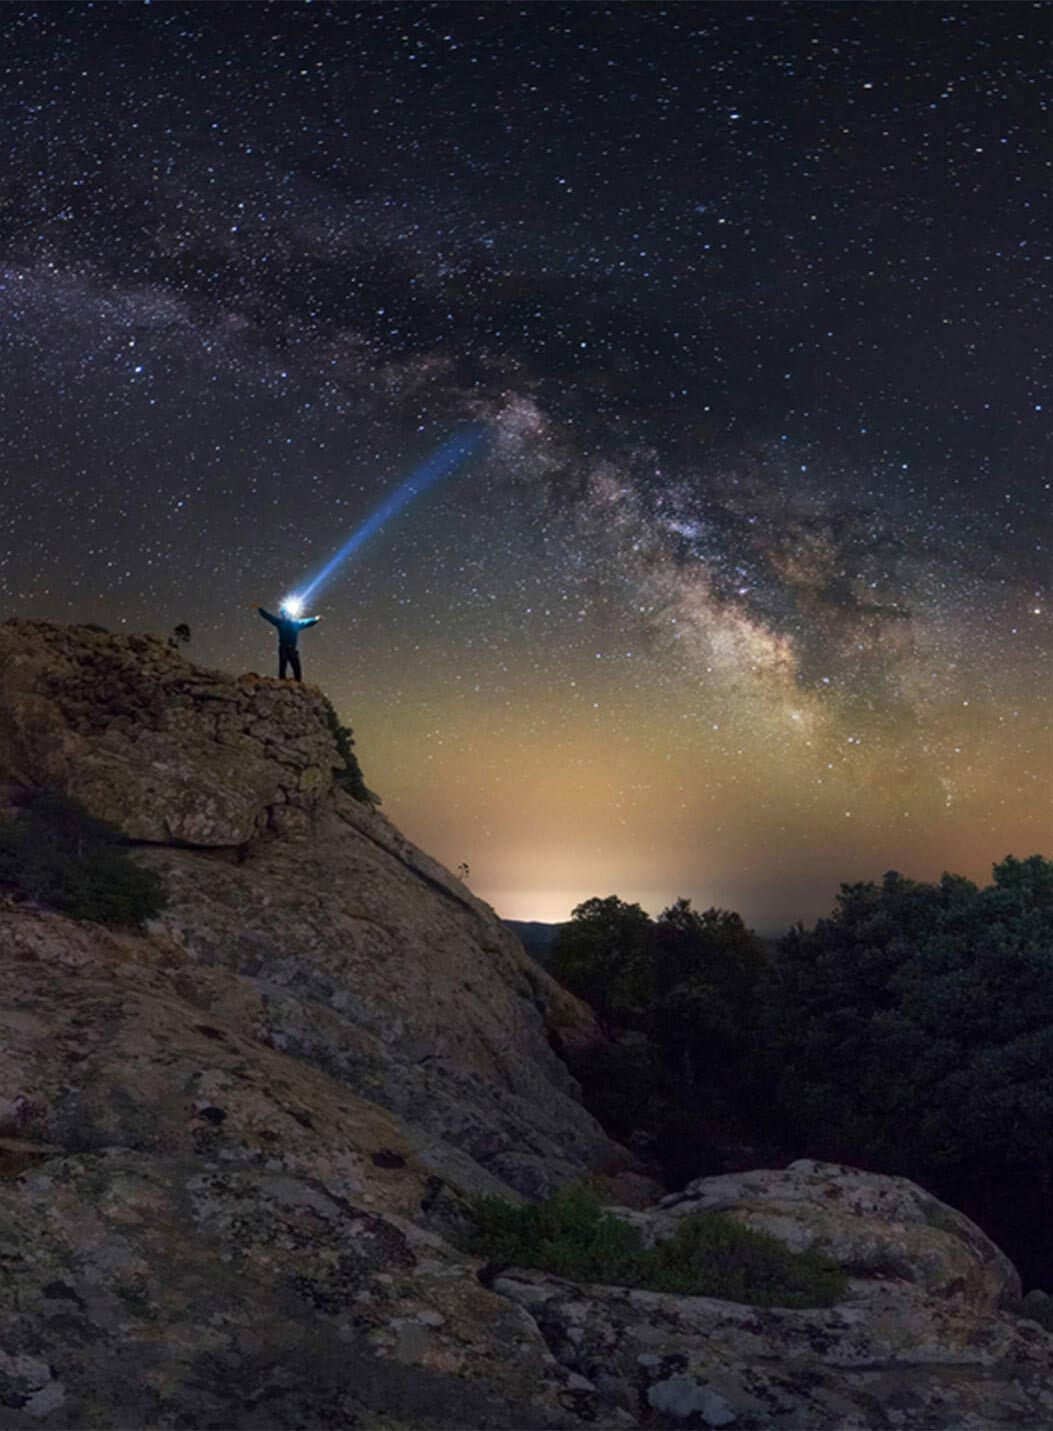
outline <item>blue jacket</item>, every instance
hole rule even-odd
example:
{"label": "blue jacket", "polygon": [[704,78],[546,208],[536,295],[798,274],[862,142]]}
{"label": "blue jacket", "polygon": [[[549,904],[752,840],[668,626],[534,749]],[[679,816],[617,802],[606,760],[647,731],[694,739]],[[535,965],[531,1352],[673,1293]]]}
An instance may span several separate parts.
{"label": "blue jacket", "polygon": [[280,646],[289,649],[296,649],[298,644],[298,634],[301,629],[316,624],[320,618],[316,617],[299,619],[283,615],[275,616],[262,607],[258,607],[259,614],[278,629]]}

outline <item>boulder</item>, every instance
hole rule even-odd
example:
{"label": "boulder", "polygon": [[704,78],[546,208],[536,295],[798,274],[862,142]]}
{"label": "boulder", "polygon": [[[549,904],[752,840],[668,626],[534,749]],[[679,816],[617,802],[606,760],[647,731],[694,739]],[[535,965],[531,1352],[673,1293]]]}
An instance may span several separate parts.
{"label": "boulder", "polygon": [[650,1236],[661,1236],[684,1216],[705,1211],[726,1211],[745,1225],[773,1234],[796,1252],[811,1249],[826,1254],[860,1277],[891,1278],[916,1284],[935,1298],[963,1296],[979,1314],[1020,1299],[1020,1279],[1012,1263],[975,1223],[907,1180],[810,1160],[799,1160],[782,1170],[756,1170],[699,1180],[662,1200],[650,1221]]}
{"label": "boulder", "polygon": [[605,1406],[637,1414],[641,1425],[694,1427],[792,1428],[796,1431],[867,1431],[871,1428],[1005,1428],[1053,1424],[1053,1338],[1033,1321],[1013,1314],[1020,1283],[1012,1264],[974,1223],[907,1180],[804,1159],[783,1170],[759,1170],[698,1180],[646,1210],[616,1209],[651,1244],[670,1237],[683,1217],[719,1211],[750,1227],[768,1232],[792,1250],[816,1249],[838,1260],[850,1274],[847,1293],[835,1307],[810,1309],[746,1306],[712,1298],[570,1283],[539,1272],[507,1269],[493,1287],[529,1311],[561,1366],[588,1381],[597,1416]]}

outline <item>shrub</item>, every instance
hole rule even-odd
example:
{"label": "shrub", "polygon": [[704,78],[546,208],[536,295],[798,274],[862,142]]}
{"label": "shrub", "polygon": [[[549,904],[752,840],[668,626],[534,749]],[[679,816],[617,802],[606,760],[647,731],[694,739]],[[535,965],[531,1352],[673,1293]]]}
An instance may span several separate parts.
{"label": "shrub", "polygon": [[652,1249],[656,1265],[648,1285],[657,1290],[704,1295],[762,1306],[807,1307],[834,1305],[847,1289],[847,1276],[835,1261],[814,1252],[793,1252],[769,1234],[742,1226],[730,1217],[716,1212],[683,1219],[674,1236]]}
{"label": "shrub", "polygon": [[805,1307],[833,1305],[846,1290],[846,1276],[836,1263],[815,1253],[793,1253],[768,1234],[745,1228],[726,1215],[709,1213],[683,1219],[672,1237],[648,1249],[635,1228],[603,1208],[596,1197],[583,1187],[568,1189],[542,1204],[516,1205],[494,1197],[478,1198],[472,1203],[475,1231],[470,1250],[496,1264],[538,1268],[573,1281],[606,1283],[681,1294],[701,1295],[764,1306]]}
{"label": "shrub", "polygon": [[159,874],[139,867],[127,856],[119,830],[89,815],[78,803],[50,791],[35,792],[16,818],[0,822],[0,881],[14,887],[37,901],[74,918],[121,926],[138,926],[159,913],[166,900]]}
{"label": "shrub", "polygon": [[335,709],[329,700],[323,698],[327,726],[334,738],[339,753],[344,762],[344,769],[338,772],[335,778],[336,782],[357,800],[376,806],[382,803],[380,798],[365,785],[364,778],[354,751],[354,740],[351,728],[341,723]]}
{"label": "shrub", "polygon": [[635,1286],[643,1285],[646,1279],[645,1253],[636,1230],[603,1209],[597,1198],[585,1188],[572,1188],[543,1203],[517,1205],[496,1197],[479,1198],[472,1204],[478,1234],[473,1249],[493,1262],[539,1268],[570,1279]]}

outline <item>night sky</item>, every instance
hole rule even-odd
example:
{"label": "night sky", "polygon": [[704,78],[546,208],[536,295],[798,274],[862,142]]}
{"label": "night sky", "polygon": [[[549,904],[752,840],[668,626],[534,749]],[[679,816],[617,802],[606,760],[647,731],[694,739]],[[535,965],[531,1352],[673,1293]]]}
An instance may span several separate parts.
{"label": "night sky", "polygon": [[194,660],[236,671],[275,669],[274,632],[249,609],[293,591],[452,432],[485,423],[486,446],[396,517],[317,596],[324,623],[301,639],[305,665],[354,727],[364,774],[398,824],[510,918],[563,919],[581,898],[615,892],[656,912],[678,895],[731,907],[764,932],[829,910],[841,880],[953,870],[984,880],[993,860],[1050,848],[1050,349],[1052,9],[1030,4],[6,5],[1,9],[0,328],[1,590],[5,614],[164,632],[188,622]]}

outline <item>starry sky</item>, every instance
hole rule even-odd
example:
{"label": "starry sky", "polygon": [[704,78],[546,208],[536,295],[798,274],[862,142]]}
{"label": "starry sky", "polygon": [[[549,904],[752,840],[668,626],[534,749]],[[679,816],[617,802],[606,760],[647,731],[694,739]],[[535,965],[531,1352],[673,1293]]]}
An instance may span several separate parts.
{"label": "starry sky", "polygon": [[580,899],[615,892],[656,912],[677,896],[736,909],[763,933],[829,910],[840,881],[952,870],[985,880],[993,860],[1050,848],[1050,550],[1051,8],[1033,4],[493,4],[7,4],[0,9],[0,513],[0,594],[6,614],[165,632],[188,622],[194,660],[236,671],[273,669],[274,632],[249,609],[292,591],[451,434],[478,423],[488,435],[477,453],[393,518],[316,596],[323,624],[301,638],[305,667],[353,726],[366,778],[399,826],[510,918],[561,920]]}

